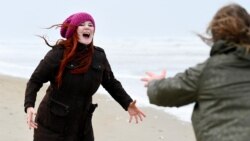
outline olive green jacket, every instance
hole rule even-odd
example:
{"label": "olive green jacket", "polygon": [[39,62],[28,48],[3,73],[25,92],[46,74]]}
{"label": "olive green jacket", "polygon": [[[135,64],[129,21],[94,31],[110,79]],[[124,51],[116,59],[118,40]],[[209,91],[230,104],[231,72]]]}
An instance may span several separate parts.
{"label": "olive green jacket", "polygon": [[192,122],[197,141],[250,141],[250,54],[247,54],[245,48],[235,44],[222,41],[217,41],[211,49],[210,57],[203,63],[197,65],[197,66],[187,69],[184,73],[180,73],[173,77],[160,80],[150,81],[147,93],[150,101],[150,103],[161,106],[173,107],[179,107],[191,103],[195,103],[192,116]]}

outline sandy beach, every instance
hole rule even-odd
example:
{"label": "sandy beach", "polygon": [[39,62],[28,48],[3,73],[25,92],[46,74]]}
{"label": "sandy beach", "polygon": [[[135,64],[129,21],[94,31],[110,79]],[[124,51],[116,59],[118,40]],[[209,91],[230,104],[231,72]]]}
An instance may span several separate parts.
{"label": "sandy beach", "polygon": [[[184,122],[179,120],[175,117],[171,115],[169,115],[162,111],[147,107],[143,107],[141,108],[147,116],[142,123],[137,124],[133,123],[128,123],[129,118],[128,113],[121,108],[121,106],[108,96],[101,94],[95,94],[93,103],[98,103],[98,107],[95,112],[93,118],[93,122],[95,138],[96,141],[195,141],[195,139],[191,123]],[[25,88],[27,81],[26,79],[18,78],[4,75],[0,75],[0,114],[1,112],[0,121],[0,136],[2,141],[32,141],[33,131],[28,129],[26,122],[26,115],[23,108],[24,94]],[[44,95],[46,88],[46,84],[39,92],[36,104],[36,108]]]}

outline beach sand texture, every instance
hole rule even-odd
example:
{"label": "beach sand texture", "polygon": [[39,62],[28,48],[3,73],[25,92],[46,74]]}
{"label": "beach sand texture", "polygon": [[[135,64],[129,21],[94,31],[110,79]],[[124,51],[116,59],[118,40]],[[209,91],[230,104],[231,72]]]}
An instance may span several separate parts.
{"label": "beach sand texture", "polygon": [[[95,137],[95,141],[195,141],[195,139],[191,123],[181,121],[171,115],[169,115],[164,112],[163,111],[148,107],[143,107],[141,108],[147,116],[142,122],[138,124],[134,123],[128,123],[129,117],[128,113],[122,109],[120,105],[107,95],[99,94],[95,94],[94,98],[93,103],[98,103],[98,107],[95,112],[93,116],[93,125]],[[0,75],[0,92],[1,96],[0,101],[0,137],[1,137],[0,141],[32,141],[33,130],[29,130],[26,124],[26,115],[24,112],[23,104],[24,98],[24,93],[27,81],[26,79],[18,78],[4,75]],[[46,84],[39,92],[36,104],[36,108],[44,95],[46,88]]]}

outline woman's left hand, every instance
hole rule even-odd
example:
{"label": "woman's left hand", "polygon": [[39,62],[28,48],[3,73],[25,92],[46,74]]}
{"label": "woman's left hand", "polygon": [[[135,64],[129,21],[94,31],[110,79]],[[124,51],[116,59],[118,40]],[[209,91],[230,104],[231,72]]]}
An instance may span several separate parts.
{"label": "woman's left hand", "polygon": [[144,86],[147,87],[148,87],[149,82],[153,80],[160,80],[165,78],[166,76],[166,70],[165,69],[160,73],[162,74],[158,75],[154,73],[150,72],[146,72],[147,75],[148,76],[143,78],[140,80],[144,82]]}
{"label": "woman's left hand", "polygon": [[133,119],[134,118],[136,122],[137,124],[138,122],[139,118],[141,122],[146,116],[139,108],[137,108],[136,104],[136,100],[132,102],[131,102],[128,108],[128,112],[130,116],[129,123],[131,123]]}

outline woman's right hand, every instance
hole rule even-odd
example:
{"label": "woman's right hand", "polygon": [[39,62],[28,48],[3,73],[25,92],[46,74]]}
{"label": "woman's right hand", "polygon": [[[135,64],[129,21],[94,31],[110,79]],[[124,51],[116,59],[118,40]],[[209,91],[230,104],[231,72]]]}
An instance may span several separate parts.
{"label": "woman's right hand", "polygon": [[32,107],[28,107],[27,110],[27,123],[29,127],[29,129],[34,128],[36,129],[37,127],[37,123],[35,123],[34,118],[35,120],[36,113],[35,109]]}

